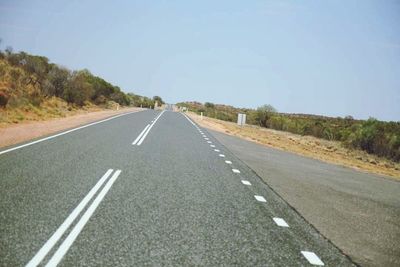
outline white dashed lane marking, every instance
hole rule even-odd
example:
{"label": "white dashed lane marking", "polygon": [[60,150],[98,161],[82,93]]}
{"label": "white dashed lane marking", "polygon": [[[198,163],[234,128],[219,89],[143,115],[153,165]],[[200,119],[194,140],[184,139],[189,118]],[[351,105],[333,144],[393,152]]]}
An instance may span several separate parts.
{"label": "white dashed lane marking", "polygon": [[257,201],[262,202],[267,202],[265,198],[262,196],[256,195],[254,196]]}
{"label": "white dashed lane marking", "polygon": [[279,226],[284,227],[289,227],[289,226],[284,219],[280,218],[275,218],[277,217],[273,218],[274,222]]}
{"label": "white dashed lane marking", "polygon": [[247,185],[249,185],[250,187],[251,183],[249,181],[245,180],[241,180],[242,184]]}
{"label": "white dashed lane marking", "polygon": [[[324,266],[324,264],[321,260],[314,252],[306,251],[301,251],[302,255],[307,259],[310,264],[320,266]],[[210,147],[215,148],[215,147],[209,139],[196,124],[195,124],[184,114],[183,114],[196,128],[202,136],[210,145]],[[274,216],[273,220],[278,226],[283,227],[289,227],[289,226],[285,220],[281,218],[275,217]],[[260,202],[267,203],[266,199],[262,196],[258,195],[254,195],[255,199]],[[251,186],[250,182],[246,180],[241,180],[242,184],[244,185]],[[231,165],[233,161],[225,160],[225,163]],[[241,172],[237,169],[233,169],[231,170],[235,173],[239,173]],[[219,154],[219,158],[220,157],[224,158],[226,156],[223,154]],[[216,149],[213,150],[216,152],[220,152],[220,150]]]}
{"label": "white dashed lane marking", "polygon": [[324,266],[324,264],[318,256],[313,252],[305,251],[301,251],[301,252],[305,258],[309,261],[310,264],[321,266]]}

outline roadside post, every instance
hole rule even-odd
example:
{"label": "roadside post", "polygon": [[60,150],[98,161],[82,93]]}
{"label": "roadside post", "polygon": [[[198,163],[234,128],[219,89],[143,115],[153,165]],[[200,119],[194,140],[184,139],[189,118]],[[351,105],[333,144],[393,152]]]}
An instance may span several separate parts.
{"label": "roadside post", "polygon": [[244,126],[246,123],[246,114],[238,113],[237,125],[238,124],[240,126]]}
{"label": "roadside post", "polygon": [[201,112],[201,120],[203,120],[203,112]]}

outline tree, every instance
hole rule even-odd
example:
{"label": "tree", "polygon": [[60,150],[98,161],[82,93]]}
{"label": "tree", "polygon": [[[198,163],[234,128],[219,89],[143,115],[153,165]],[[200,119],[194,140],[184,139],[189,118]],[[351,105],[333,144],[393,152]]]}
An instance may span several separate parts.
{"label": "tree", "polygon": [[257,114],[256,118],[261,126],[268,127],[268,122],[271,118],[273,114],[277,112],[277,111],[272,105],[266,104],[257,108]]}
{"label": "tree", "polygon": [[67,102],[72,103],[74,103],[80,106],[84,106],[85,102],[90,100],[92,96],[94,91],[92,86],[91,85],[86,79],[86,73],[83,71],[73,72],[72,78],[69,83],[64,93],[64,98]]}
{"label": "tree", "polygon": [[47,78],[43,86],[43,91],[46,96],[53,96],[62,97],[65,89],[66,89],[69,80],[71,75],[69,70],[68,70],[64,68],[56,66],[58,65],[53,65],[47,76]]}
{"label": "tree", "polygon": [[205,104],[204,104],[206,108],[214,108],[215,106],[213,103],[209,102],[205,102]]}
{"label": "tree", "polygon": [[157,101],[159,105],[163,105],[165,103],[160,96],[155,96],[154,95],[153,100],[155,103]]}

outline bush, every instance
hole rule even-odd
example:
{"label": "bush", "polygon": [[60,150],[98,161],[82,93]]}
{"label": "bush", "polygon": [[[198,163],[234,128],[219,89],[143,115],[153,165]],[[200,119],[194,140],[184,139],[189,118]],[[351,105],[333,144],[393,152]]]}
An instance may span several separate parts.
{"label": "bush", "polygon": [[356,120],[350,116],[343,118],[334,118],[312,115],[278,113],[271,105],[265,105],[255,109],[240,109],[229,106],[214,104],[208,102],[204,104],[193,102],[186,102],[176,104],[182,107],[186,107],[198,113],[203,112],[205,116],[219,119],[227,121],[236,121],[238,113],[247,113],[247,123],[278,130],[286,131],[302,135],[308,135],[329,140],[334,140],[341,141],[346,147],[364,150],[369,153],[388,158],[398,162],[400,161],[400,122],[383,122],[372,118],[366,121]]}
{"label": "bush", "polygon": [[5,93],[4,92],[0,92],[0,107],[2,108],[6,107],[7,104],[9,100],[9,96]]}

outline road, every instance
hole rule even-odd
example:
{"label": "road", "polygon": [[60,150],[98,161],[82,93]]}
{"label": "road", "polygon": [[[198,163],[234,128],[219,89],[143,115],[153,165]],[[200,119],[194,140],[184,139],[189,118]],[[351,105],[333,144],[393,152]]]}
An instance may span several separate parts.
{"label": "road", "polygon": [[31,144],[0,151],[1,186],[0,191],[0,260],[2,266],[69,266],[196,265],[215,266],[220,265],[261,266],[353,266],[352,262],[331,243],[322,236],[252,171],[249,167],[239,160],[204,129],[200,128],[184,115],[178,112],[149,110],[113,118]]}
{"label": "road", "polygon": [[265,182],[323,234],[356,262],[362,266],[400,266],[400,182],[386,177],[357,171],[350,168],[331,164],[261,145],[211,130],[213,136],[259,175]]}

